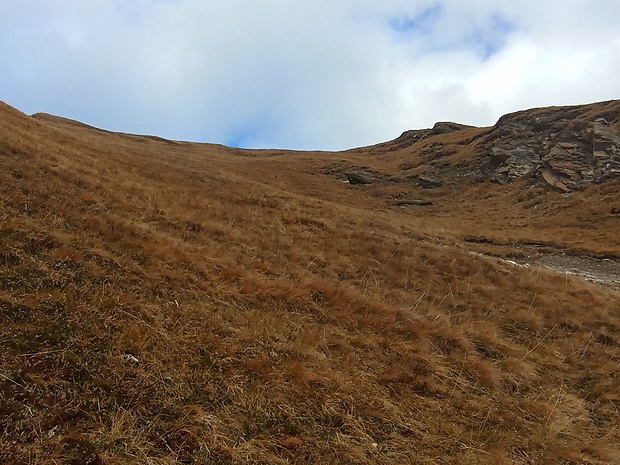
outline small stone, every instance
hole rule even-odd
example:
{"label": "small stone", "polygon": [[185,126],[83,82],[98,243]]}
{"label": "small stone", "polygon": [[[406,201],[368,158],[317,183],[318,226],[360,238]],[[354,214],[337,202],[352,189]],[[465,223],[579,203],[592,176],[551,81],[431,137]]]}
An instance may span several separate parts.
{"label": "small stone", "polygon": [[124,353],[122,357],[124,361],[130,362],[133,363],[139,363],[139,359],[134,356],[134,355],[128,353]]}

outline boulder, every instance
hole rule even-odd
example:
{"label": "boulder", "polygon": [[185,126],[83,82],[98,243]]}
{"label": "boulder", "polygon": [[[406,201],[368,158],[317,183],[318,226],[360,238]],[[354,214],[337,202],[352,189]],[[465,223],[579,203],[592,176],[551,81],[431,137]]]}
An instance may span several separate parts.
{"label": "boulder", "polygon": [[367,184],[371,184],[375,181],[374,177],[366,172],[349,170],[344,173],[347,180],[351,185]]}
{"label": "boulder", "polygon": [[433,189],[438,188],[442,186],[442,182],[440,180],[430,176],[426,175],[419,175],[417,178],[417,184],[426,189]]}

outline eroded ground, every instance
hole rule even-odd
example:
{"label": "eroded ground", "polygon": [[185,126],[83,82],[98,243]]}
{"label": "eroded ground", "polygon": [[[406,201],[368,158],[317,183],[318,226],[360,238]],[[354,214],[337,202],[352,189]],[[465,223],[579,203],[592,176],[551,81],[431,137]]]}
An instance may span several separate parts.
{"label": "eroded ground", "polygon": [[[529,267],[542,266],[558,272],[581,277],[594,283],[620,290],[620,257],[614,254],[593,254],[564,248],[556,244],[512,245],[492,243],[492,251],[488,249],[483,251],[479,248],[474,247],[473,253],[495,258],[501,261],[512,265]],[[476,242],[483,242],[483,239],[476,238]]]}

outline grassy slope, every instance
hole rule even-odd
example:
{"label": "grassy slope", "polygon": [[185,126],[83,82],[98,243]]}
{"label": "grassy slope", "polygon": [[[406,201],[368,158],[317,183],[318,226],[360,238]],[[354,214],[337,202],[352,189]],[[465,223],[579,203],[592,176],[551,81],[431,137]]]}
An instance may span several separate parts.
{"label": "grassy slope", "polygon": [[[350,187],[321,171],[340,162],[395,169],[402,154],[334,153],[255,152],[102,132],[51,117],[31,118],[2,105],[0,119],[0,463],[385,463],[618,463],[620,406],[619,293],[540,269],[511,268],[469,254],[458,240],[469,234],[515,239],[535,236],[586,247],[616,251],[615,230],[605,224],[583,237],[541,226],[546,216],[513,202],[517,191],[492,185],[473,186],[459,193],[428,194],[410,186]],[[431,209],[402,211],[387,202],[398,188],[408,195],[438,195]],[[577,210],[600,186],[567,200],[552,193],[540,193],[566,210]],[[555,223],[570,226],[573,217],[547,212]],[[499,195],[485,200],[484,189],[496,190]],[[506,226],[508,216],[521,223]]]}

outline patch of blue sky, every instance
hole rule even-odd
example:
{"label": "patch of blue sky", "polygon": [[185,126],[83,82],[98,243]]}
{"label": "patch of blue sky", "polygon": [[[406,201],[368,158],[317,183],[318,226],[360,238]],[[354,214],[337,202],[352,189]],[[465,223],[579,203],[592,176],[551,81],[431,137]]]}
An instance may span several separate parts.
{"label": "patch of blue sky", "polygon": [[255,147],[258,140],[262,138],[264,129],[260,123],[257,122],[253,123],[248,123],[234,130],[231,135],[226,138],[223,144],[230,147],[243,148],[251,148]]}
{"label": "patch of blue sky", "polygon": [[502,50],[506,43],[508,36],[516,30],[516,25],[497,14],[491,14],[487,21],[482,27],[475,28],[468,36],[464,38],[463,45],[464,48],[471,48],[483,61],[487,60]]}
{"label": "patch of blue sky", "polygon": [[443,34],[441,29],[447,27],[446,23],[450,16],[441,3],[436,3],[413,15],[404,14],[389,19],[389,27],[395,33],[398,40],[410,41],[416,45],[418,52],[422,54],[439,53],[450,51],[470,50],[482,60],[487,60],[502,50],[506,43],[508,36],[516,30],[516,25],[504,17],[496,13],[489,14],[483,21],[473,21],[469,24],[452,25],[461,31],[457,34]]}
{"label": "patch of blue sky", "polygon": [[389,27],[398,34],[403,35],[408,37],[413,35],[422,34],[432,34],[442,15],[444,9],[442,3],[436,3],[413,15],[403,14],[389,19]]}

